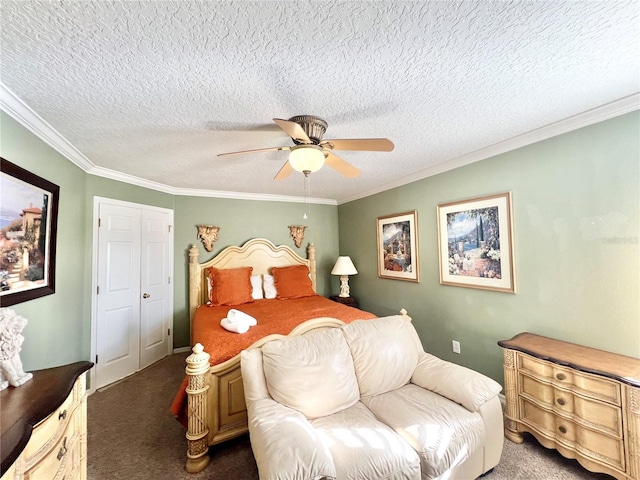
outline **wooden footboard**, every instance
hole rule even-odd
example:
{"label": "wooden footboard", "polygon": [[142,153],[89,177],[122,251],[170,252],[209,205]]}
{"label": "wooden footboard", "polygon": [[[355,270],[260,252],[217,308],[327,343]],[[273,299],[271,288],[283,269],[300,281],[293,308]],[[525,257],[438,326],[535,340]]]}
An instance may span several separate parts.
{"label": "wooden footboard", "polygon": [[[187,394],[188,398],[188,428],[186,436],[188,442],[186,470],[190,473],[196,473],[203,470],[209,463],[208,446],[220,443],[248,432],[247,412],[240,366],[240,354],[223,363],[209,367],[209,355],[204,350],[201,344],[196,344],[193,348],[193,352],[186,360],[187,364],[186,371],[188,378]],[[294,329],[288,336],[299,336],[313,330],[343,326],[344,322],[338,319],[324,317],[306,321]],[[257,348],[272,340],[286,336],[275,334],[262,338],[248,348]],[[409,319],[406,310],[402,309],[400,313]]]}

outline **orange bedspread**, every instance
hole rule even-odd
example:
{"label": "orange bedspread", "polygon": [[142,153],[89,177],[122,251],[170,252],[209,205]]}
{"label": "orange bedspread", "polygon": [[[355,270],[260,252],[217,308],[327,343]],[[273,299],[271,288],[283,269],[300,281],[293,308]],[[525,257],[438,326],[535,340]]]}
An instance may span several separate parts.
{"label": "orange bedspread", "polygon": [[[205,351],[210,354],[210,365],[217,365],[234,357],[260,339],[268,335],[277,333],[287,335],[298,325],[307,320],[320,317],[330,317],[339,319],[347,323],[355,320],[377,318],[374,314],[338,303],[316,294],[315,296],[286,300],[264,299],[233,307],[226,306],[214,307],[202,305],[197,309],[193,324],[193,344],[202,343]],[[230,332],[220,326],[220,322],[232,307],[256,318],[258,324],[251,327],[248,332],[241,334]],[[185,391],[187,384],[187,378],[185,378],[171,406],[171,413],[186,427],[186,410],[187,396]]]}
{"label": "orange bedspread", "polygon": [[[211,356],[210,363],[216,365],[232,358],[261,338],[276,333],[285,335],[289,333],[298,325],[307,320],[320,317],[330,317],[337,318],[347,323],[354,320],[376,318],[373,314],[332,301],[324,297],[317,295],[315,296],[287,300],[263,299],[233,307],[226,306],[214,307],[204,305],[199,307],[196,313],[193,324],[193,343],[201,343]],[[241,334],[230,332],[220,326],[220,322],[232,307],[256,318],[258,324],[250,328],[248,332]]]}

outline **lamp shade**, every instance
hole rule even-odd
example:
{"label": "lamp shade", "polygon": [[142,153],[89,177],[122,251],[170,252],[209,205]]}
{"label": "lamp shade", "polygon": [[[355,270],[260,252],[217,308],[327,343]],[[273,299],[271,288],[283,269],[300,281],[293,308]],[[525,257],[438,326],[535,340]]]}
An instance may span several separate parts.
{"label": "lamp shade", "polygon": [[324,165],[325,157],[321,147],[314,145],[300,145],[292,148],[289,157],[289,162],[294,169],[300,172],[314,172],[320,169]]}
{"label": "lamp shade", "polygon": [[339,256],[331,272],[332,275],[354,275],[358,273],[352,261],[349,256]]}

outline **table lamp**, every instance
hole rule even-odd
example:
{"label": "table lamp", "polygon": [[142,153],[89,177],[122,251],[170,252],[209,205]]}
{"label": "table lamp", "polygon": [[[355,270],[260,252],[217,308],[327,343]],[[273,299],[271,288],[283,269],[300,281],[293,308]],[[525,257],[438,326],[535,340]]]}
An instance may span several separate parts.
{"label": "table lamp", "polygon": [[339,256],[331,272],[332,275],[339,275],[341,283],[340,297],[350,297],[350,291],[348,283],[348,275],[354,275],[358,273],[352,261],[349,256]]}

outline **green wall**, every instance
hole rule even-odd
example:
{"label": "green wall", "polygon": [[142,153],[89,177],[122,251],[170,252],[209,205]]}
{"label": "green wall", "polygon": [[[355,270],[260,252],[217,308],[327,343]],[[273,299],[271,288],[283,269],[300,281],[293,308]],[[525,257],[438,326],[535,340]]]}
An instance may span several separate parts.
{"label": "green wall", "polygon": [[85,173],[1,111],[0,122],[0,156],[60,186],[58,227],[56,251],[56,293],[12,306],[17,313],[28,319],[28,323],[23,332],[24,338],[21,356],[25,370],[39,369],[89,358],[89,336],[90,318],[87,314],[86,266],[91,264],[85,257],[87,228],[84,221],[88,207],[84,195]]}
{"label": "green wall", "polygon": [[[475,368],[501,381],[502,355],[496,342],[522,331],[530,331],[640,358],[640,246],[639,242],[640,166],[640,112],[635,112],[398,188],[339,206],[313,205],[305,242],[311,241],[318,247],[319,292],[325,295],[338,292],[339,282],[329,274],[337,255],[351,255],[360,274],[350,277],[351,290],[364,308],[383,316],[407,307],[428,350],[444,358]],[[198,244],[205,260],[227,245],[239,244],[258,235],[291,246],[287,226],[300,221],[303,204],[176,196],[86,174],[3,112],[0,116],[0,156],[61,186],[58,231],[56,293],[11,307],[28,319],[22,353],[25,370],[44,368],[90,358],[93,197],[98,196],[173,209],[175,222],[174,347],[188,345],[187,284],[187,249],[197,242],[195,224],[210,223],[221,226],[220,238],[210,255]],[[503,191],[513,191],[517,294],[510,294],[440,285],[438,279],[436,204]],[[377,278],[375,217],[418,209],[421,283]],[[451,354],[451,339],[461,341],[462,355]]]}
{"label": "green wall", "polygon": [[[211,256],[224,246],[241,243],[256,236],[266,237],[278,244],[294,245],[288,236],[288,225],[301,223],[304,205],[300,203],[252,201],[177,196],[87,174],[4,112],[0,112],[0,156],[60,186],[60,196],[56,261],[56,292],[52,295],[11,306],[17,313],[28,319],[21,356],[25,370],[34,370],[89,359],[91,351],[91,274],[93,239],[93,205],[95,196],[160,207],[174,210],[175,233],[174,238],[174,348],[189,345],[189,324],[187,310],[187,250],[196,240],[196,223],[215,223],[223,228]],[[318,250],[318,291],[325,295],[330,293],[330,271],[338,254],[338,230],[337,207],[329,205],[311,205],[311,223],[303,242],[314,241]],[[299,252],[303,257],[307,253],[301,248]]]}
{"label": "green wall", "polygon": [[[188,251],[191,245],[196,244],[200,251],[200,262],[208,260],[225,247],[232,245],[240,245],[252,238],[259,237],[267,238],[277,245],[282,244],[290,246],[301,256],[306,257],[306,245],[310,242],[316,246],[317,252],[318,281],[317,289],[320,294],[329,295],[331,288],[330,272],[338,255],[338,226],[337,207],[332,205],[311,205],[310,220],[301,248],[297,250],[289,236],[289,224],[303,224],[302,216],[306,207],[304,203],[272,202],[177,196],[175,203],[175,236],[176,252],[175,256],[174,345],[178,347],[189,346],[188,288]],[[212,224],[220,227],[220,231],[212,252],[207,252],[196,237],[196,224]],[[333,289],[337,291],[337,282]]]}
{"label": "green wall", "polygon": [[[441,357],[474,368],[502,382],[502,353],[496,342],[524,331],[532,332],[640,358],[640,191],[640,113],[636,111],[454,170],[339,206],[340,253],[351,255],[359,272],[350,282],[352,294],[360,300],[361,307],[380,315],[396,313],[402,306],[408,310],[427,350]],[[436,217],[438,204],[506,191],[513,192],[513,204],[517,294],[508,294],[439,284]],[[413,210],[418,210],[420,284],[378,278],[376,255],[376,217]],[[451,339],[460,340],[462,354],[452,354]]]}

